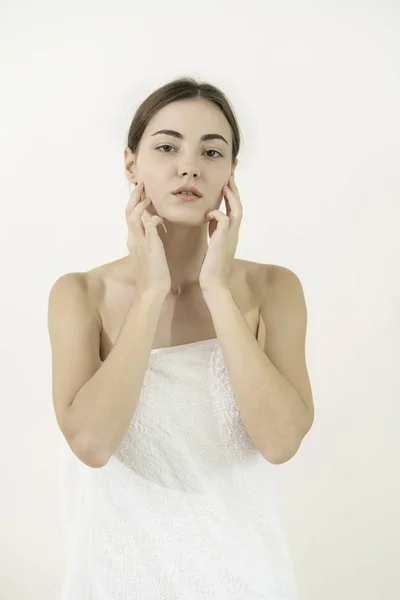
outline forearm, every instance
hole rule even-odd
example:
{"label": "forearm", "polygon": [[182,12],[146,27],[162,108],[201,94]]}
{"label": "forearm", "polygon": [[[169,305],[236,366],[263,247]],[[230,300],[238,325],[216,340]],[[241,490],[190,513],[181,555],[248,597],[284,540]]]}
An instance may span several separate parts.
{"label": "forearm", "polygon": [[137,406],[165,295],[157,293],[148,293],[135,298],[127,314],[114,346],[102,365],[89,381],[81,388],[71,406],[71,417],[76,423],[75,429],[80,432],[82,454],[86,454],[96,467],[105,464],[116,449],[127,431]]}
{"label": "forearm", "polygon": [[260,346],[239,309],[235,303],[229,289],[222,289],[203,295],[209,308],[227,367],[238,409],[249,437],[265,458],[271,462],[283,462],[295,453],[300,444],[307,417],[306,406],[293,386],[278,371]]}

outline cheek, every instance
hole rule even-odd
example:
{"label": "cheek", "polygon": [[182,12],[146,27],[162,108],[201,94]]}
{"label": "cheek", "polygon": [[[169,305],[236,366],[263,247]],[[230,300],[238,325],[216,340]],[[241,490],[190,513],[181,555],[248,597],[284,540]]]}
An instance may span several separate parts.
{"label": "cheek", "polygon": [[153,201],[153,200],[158,198],[159,196],[159,191],[160,187],[158,183],[154,179],[151,175],[144,175],[143,178],[144,184],[145,196],[149,198]]}
{"label": "cheek", "polygon": [[160,169],[150,169],[143,173],[143,178],[145,186],[146,191],[155,199],[161,198],[171,187],[171,182],[162,174]]}

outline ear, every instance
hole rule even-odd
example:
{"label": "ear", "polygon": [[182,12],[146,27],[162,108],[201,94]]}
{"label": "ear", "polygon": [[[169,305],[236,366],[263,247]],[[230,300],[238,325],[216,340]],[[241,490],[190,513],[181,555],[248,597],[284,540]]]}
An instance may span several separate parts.
{"label": "ear", "polygon": [[127,178],[131,183],[136,184],[136,154],[132,153],[131,149],[129,147],[125,147],[124,151],[125,173]]}

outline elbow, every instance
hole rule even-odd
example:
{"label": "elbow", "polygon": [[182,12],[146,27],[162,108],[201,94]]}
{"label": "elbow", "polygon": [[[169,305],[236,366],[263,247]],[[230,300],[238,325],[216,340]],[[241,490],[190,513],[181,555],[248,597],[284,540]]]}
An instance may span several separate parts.
{"label": "elbow", "polygon": [[101,468],[105,466],[108,462],[108,459],[104,460],[104,458],[98,455],[91,455],[86,457],[85,461],[84,461],[86,465],[92,468]]}
{"label": "elbow", "polygon": [[265,455],[264,453],[264,458],[269,462],[275,465],[279,465],[287,462],[297,453],[297,449],[295,453],[289,454],[273,455],[275,456]]}
{"label": "elbow", "polygon": [[94,450],[92,445],[86,442],[84,443],[76,443],[72,449],[75,454],[79,459],[82,462],[86,465],[92,468],[102,468],[108,463],[109,457],[102,453]]}
{"label": "elbow", "polygon": [[109,455],[104,453],[92,451],[92,452],[88,451],[86,455],[86,464],[91,467],[94,468],[101,468],[107,465],[108,461],[109,461],[110,457]]}
{"label": "elbow", "polygon": [[298,427],[296,430],[296,434],[293,434],[292,439],[277,451],[274,451],[270,449],[263,454],[266,459],[273,464],[282,464],[292,459],[297,453],[305,436],[306,436],[313,423],[313,415],[304,423],[300,431]]}
{"label": "elbow", "polygon": [[273,450],[270,448],[262,452],[264,458],[269,462],[276,465],[279,465],[287,462],[293,458],[299,450],[302,440],[296,439],[296,441],[286,445],[278,450]]}

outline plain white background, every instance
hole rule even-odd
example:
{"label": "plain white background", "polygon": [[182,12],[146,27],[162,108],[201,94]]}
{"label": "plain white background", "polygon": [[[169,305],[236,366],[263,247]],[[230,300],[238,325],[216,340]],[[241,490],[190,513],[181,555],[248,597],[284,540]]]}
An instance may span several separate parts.
{"label": "plain white background", "polygon": [[129,125],[137,107],[155,88],[186,74],[219,86],[233,103],[244,138],[236,174],[244,211],[236,257],[281,265],[291,268],[302,280],[308,308],[307,361],[315,402],[315,422],[295,458],[280,466],[285,529],[292,553],[301,600],[377,600],[400,597],[399,544],[399,364],[400,286],[399,282],[400,102],[400,7],[396,1],[245,1],[130,1],[30,2],[26,0],[0,3],[1,326],[2,417],[1,424],[0,596],[5,600],[58,599],[64,571],[58,492],[59,451],[63,440],[54,416],[51,387],[51,353],[47,330],[47,298],[53,282],[64,273],[87,270],[127,255],[125,209],[130,189],[124,174],[123,152]]}

